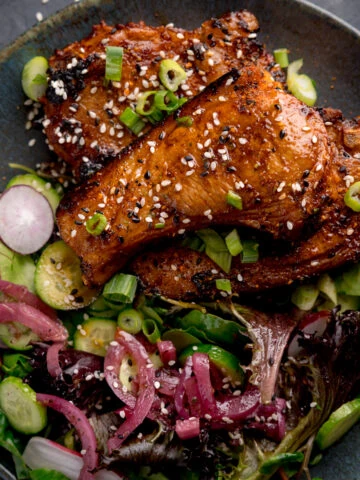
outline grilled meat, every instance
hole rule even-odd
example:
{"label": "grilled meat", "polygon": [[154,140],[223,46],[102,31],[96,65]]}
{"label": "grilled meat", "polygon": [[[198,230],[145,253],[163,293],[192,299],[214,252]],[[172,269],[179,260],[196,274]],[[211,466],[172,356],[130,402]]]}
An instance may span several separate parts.
{"label": "grilled meat", "polygon": [[[325,127],[320,115],[280,88],[267,71],[251,65],[240,72],[234,71],[226,75],[184,105],[174,118],[170,117],[135,142],[120,155],[63,199],[57,214],[57,218],[61,236],[81,258],[85,282],[89,284],[102,284],[126,263],[128,259],[150,242],[211,225],[229,225],[246,226],[269,232],[273,237],[296,238],[313,212],[322,207],[323,198],[329,195],[330,190],[323,195],[323,179],[328,178],[333,154],[329,146]],[[86,232],[85,223],[98,210],[104,214],[108,223],[102,234],[97,237]],[[243,205],[242,211],[228,204],[227,195],[229,191],[239,192]],[[83,219],[83,225],[78,225],[79,219]],[[187,125],[178,120],[186,119]]]}
{"label": "grilled meat", "polygon": [[360,231],[359,214],[349,209],[344,203],[344,195],[352,182],[360,179],[360,118],[353,120],[343,119],[341,112],[325,108],[321,113],[328,131],[329,138],[336,144],[338,152],[332,165],[329,183],[337,186],[337,193],[322,211],[318,230],[310,237],[286,246],[273,244],[268,250],[266,255],[253,264],[241,264],[239,257],[234,258],[232,269],[229,275],[214,272],[219,269],[205,254],[188,249],[171,247],[160,251],[146,253],[136,258],[129,268],[140,277],[147,293],[157,293],[170,297],[176,295],[177,299],[192,300],[199,297],[212,298],[219,293],[215,287],[215,279],[220,276],[231,279],[233,293],[254,292],[290,284],[295,280],[300,280],[338,267],[349,261],[360,260]]}
{"label": "grilled meat", "polygon": [[[44,128],[51,148],[72,167],[75,176],[84,177],[100,168],[106,160],[116,157],[121,150],[137,137],[123,125],[117,117],[129,106],[133,106],[141,92],[159,89],[158,71],[160,61],[164,58],[176,60],[187,72],[187,78],[176,94],[188,98],[200,92],[204,87],[235,67],[240,68],[247,63],[255,63],[270,70],[278,80],[283,80],[281,70],[274,65],[273,58],[254,38],[259,27],[256,18],[248,11],[226,14],[221,18],[208,20],[199,29],[188,31],[168,26],[148,27],[142,22],[112,27],[103,23],[94,27],[91,35],[80,42],[76,42],[61,50],[57,50],[50,60],[49,85],[46,96],[43,100],[45,112]],[[114,82],[104,85],[105,63],[105,45],[123,47],[124,51],[121,82]]]}

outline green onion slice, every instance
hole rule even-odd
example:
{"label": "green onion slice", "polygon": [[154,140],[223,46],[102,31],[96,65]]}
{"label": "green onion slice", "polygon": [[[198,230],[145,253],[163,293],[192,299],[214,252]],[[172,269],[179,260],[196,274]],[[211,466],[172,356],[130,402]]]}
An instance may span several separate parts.
{"label": "green onion slice", "polygon": [[150,343],[155,343],[159,340],[161,339],[161,334],[158,326],[155,320],[151,319],[146,319],[143,323],[142,327],[142,331]]}
{"label": "green onion slice", "polygon": [[154,103],[154,98],[150,97],[155,97],[156,91],[150,90],[152,91],[148,91],[141,93],[138,97],[137,104],[135,110],[139,115],[147,116],[152,114],[156,108],[155,101]]}
{"label": "green onion slice", "polygon": [[216,288],[219,290],[224,291],[227,293],[231,294],[232,290],[231,289],[231,283],[229,279],[225,279],[221,278],[215,280]]}
{"label": "green onion slice", "polygon": [[259,257],[259,251],[258,253],[259,244],[255,241],[251,239],[247,239],[249,240],[244,240],[242,243],[243,247],[242,256],[242,263],[253,263],[257,261],[258,261]]}
{"label": "green onion slice", "polygon": [[159,78],[161,82],[165,87],[167,89],[173,92],[177,90],[179,86],[186,78],[186,73],[184,69],[175,61],[170,59],[166,59],[161,61],[159,69]]}
{"label": "green onion slice", "polygon": [[92,217],[87,220],[85,225],[86,227],[87,232],[92,235],[97,236],[101,234],[104,230],[107,224],[107,219],[105,215],[101,213],[95,213]]}
{"label": "green onion slice", "polygon": [[36,101],[43,97],[46,91],[47,85],[47,77],[46,73],[48,68],[48,62],[46,58],[41,56],[36,56],[27,62],[24,67],[22,73],[22,87],[25,94],[32,100]]}
{"label": "green onion slice", "polygon": [[232,191],[229,191],[227,194],[226,199],[228,204],[240,210],[244,209],[243,208],[243,205],[241,196],[236,193]]}
{"label": "green onion slice", "polygon": [[123,330],[131,334],[135,334],[139,333],[142,329],[143,319],[143,314],[132,308],[127,308],[119,313],[117,320],[118,326]]}
{"label": "green onion slice", "polygon": [[105,78],[106,80],[117,81],[121,81],[122,72],[123,48],[118,46],[106,46],[106,55]]}
{"label": "green onion slice", "polygon": [[187,99],[183,97],[179,98],[172,92],[168,90],[160,90],[155,93],[154,102],[155,106],[160,110],[166,111],[169,113],[173,112],[185,103],[186,103]]}
{"label": "green onion slice", "polygon": [[296,306],[301,310],[307,311],[311,310],[314,306],[319,295],[319,291],[317,287],[312,284],[307,285],[302,285],[296,288],[292,294],[291,299],[292,303]]}
{"label": "green onion slice", "polygon": [[232,256],[236,256],[240,254],[243,250],[243,246],[240,239],[238,232],[235,228],[225,237],[225,242],[227,247],[229,251]]}
{"label": "green onion slice", "polygon": [[347,191],[344,197],[344,201],[346,205],[354,211],[356,212],[360,212],[360,181],[358,181],[351,185]]}
{"label": "green onion slice", "polygon": [[124,111],[119,117],[119,120],[126,126],[135,134],[137,135],[141,132],[145,125],[145,123],[140,116],[129,107],[127,107]]}
{"label": "green onion slice", "polygon": [[193,123],[193,118],[190,116],[182,116],[184,117],[180,117],[176,118],[176,122],[179,126],[180,125],[187,127],[191,127]]}
{"label": "green onion slice", "polygon": [[137,286],[137,277],[129,274],[120,273],[116,275],[108,282],[104,285],[103,295],[105,299],[110,301],[124,303],[132,303],[136,292]]}
{"label": "green onion slice", "polygon": [[217,232],[211,229],[203,229],[196,232],[197,235],[201,238],[205,245],[205,252],[209,258],[227,273],[229,273],[231,266],[232,257],[228,250],[224,240]]}
{"label": "green onion slice", "polygon": [[302,101],[309,106],[312,106],[316,103],[317,95],[313,80],[305,74],[299,74],[298,72],[301,68],[304,60],[300,59],[289,64],[287,72],[287,81],[288,87],[291,93],[297,98]]}
{"label": "green onion slice", "polygon": [[289,63],[288,54],[289,53],[288,49],[284,48],[282,48],[274,50],[274,54],[275,62],[281,67],[279,68],[284,68],[288,67]]}

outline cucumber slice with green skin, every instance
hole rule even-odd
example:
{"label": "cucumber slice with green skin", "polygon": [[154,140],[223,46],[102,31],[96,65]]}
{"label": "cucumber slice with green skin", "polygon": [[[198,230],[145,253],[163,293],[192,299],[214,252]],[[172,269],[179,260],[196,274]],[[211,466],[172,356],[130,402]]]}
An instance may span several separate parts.
{"label": "cucumber slice with green skin", "polygon": [[8,324],[0,324],[0,339],[5,345],[14,350],[20,351],[24,351],[32,348],[31,342],[34,342],[39,340],[38,336],[32,332],[32,330],[26,327],[21,324],[16,322],[13,322]]}
{"label": "cucumber slice with green skin", "polygon": [[28,174],[17,175],[10,180],[6,187],[6,189],[16,185],[26,185],[31,187],[46,197],[51,206],[54,213],[55,213],[60,201],[60,196],[58,192],[52,187],[50,183],[41,178],[36,175],[28,173]]}
{"label": "cucumber slice with green skin", "polygon": [[48,68],[48,62],[46,58],[41,56],[36,56],[27,62],[24,67],[22,73],[22,87],[25,94],[32,100],[36,101],[42,97],[45,93],[47,86],[47,77],[46,73]]}
{"label": "cucumber slice with green skin", "polygon": [[331,414],[329,418],[321,427],[318,432],[315,440],[318,446],[321,450],[325,450],[337,441],[354,425],[360,420],[360,397],[344,404]]}
{"label": "cucumber slice with green skin", "polygon": [[244,373],[239,364],[239,361],[237,357],[229,352],[215,345],[207,344],[198,344],[186,347],[181,353],[179,357],[179,361],[183,366],[187,358],[195,353],[204,353],[208,355],[210,362],[214,365],[223,373],[225,377],[229,377],[230,382],[238,385],[243,383],[244,379]]}
{"label": "cucumber slice with green skin", "polygon": [[11,250],[0,241],[0,278],[3,280],[27,287],[31,292],[35,293],[34,279],[35,269],[35,265],[34,261],[30,255],[21,255]]}
{"label": "cucumber slice with green skin", "polygon": [[96,298],[98,294],[97,290],[88,288],[83,284],[80,264],[80,260],[70,247],[66,245],[64,241],[58,241],[45,248],[41,255],[36,267],[35,276],[35,286],[38,296],[46,303],[52,307],[59,310],[67,310],[83,308],[93,302]]}
{"label": "cucumber slice with green skin", "polygon": [[116,322],[108,319],[94,318],[84,322],[78,329],[74,336],[74,348],[83,351],[101,356],[105,356],[109,343],[114,340],[117,324]]}
{"label": "cucumber slice with green skin", "polygon": [[36,401],[36,393],[31,387],[24,383],[19,378],[10,376],[4,379],[0,384],[0,408],[4,413],[11,426],[20,433],[27,434],[35,434],[44,429],[47,423],[47,408]]}

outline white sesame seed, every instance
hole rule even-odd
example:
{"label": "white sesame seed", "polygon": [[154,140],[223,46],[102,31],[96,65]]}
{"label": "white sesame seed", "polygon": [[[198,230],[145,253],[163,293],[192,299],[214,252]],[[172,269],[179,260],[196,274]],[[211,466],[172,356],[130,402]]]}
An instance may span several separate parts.
{"label": "white sesame seed", "polygon": [[290,230],[290,232],[293,228],[293,223],[291,221],[287,221],[286,225],[287,225],[288,230]]}
{"label": "white sesame seed", "polygon": [[41,12],[37,12],[35,16],[36,16],[37,21],[40,22],[43,20],[43,14]]}
{"label": "white sesame seed", "polygon": [[179,229],[178,232],[179,235],[181,235],[185,233],[185,229]]}
{"label": "white sesame seed", "polygon": [[35,145],[36,141],[37,140],[33,138],[29,140],[28,145],[29,147],[33,147]]}
{"label": "white sesame seed", "polygon": [[239,143],[242,145],[246,145],[244,144],[248,143],[248,140],[242,137],[240,138],[239,139]]}
{"label": "white sesame seed", "polygon": [[155,381],[154,384],[155,389],[159,389],[161,385],[159,381]]}
{"label": "white sesame seed", "polygon": [[315,144],[317,143],[318,139],[316,135],[313,135],[312,138],[312,143]]}
{"label": "white sesame seed", "polygon": [[182,185],[180,183],[176,183],[178,184],[175,184],[175,191],[179,192],[180,191],[182,190]]}
{"label": "white sesame seed", "polygon": [[171,184],[171,180],[168,179],[166,180],[161,181],[161,186],[164,187],[165,187]]}

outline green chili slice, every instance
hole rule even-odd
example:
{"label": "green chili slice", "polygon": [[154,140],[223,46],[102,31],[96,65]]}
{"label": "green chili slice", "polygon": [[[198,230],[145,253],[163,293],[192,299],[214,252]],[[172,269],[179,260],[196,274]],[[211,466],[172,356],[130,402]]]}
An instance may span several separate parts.
{"label": "green chili slice", "polygon": [[143,319],[143,314],[132,308],[127,308],[119,313],[117,320],[118,326],[123,330],[131,334],[135,334],[139,333],[142,329]]}
{"label": "green chili slice", "polygon": [[101,213],[97,212],[92,217],[87,220],[85,225],[88,233],[94,236],[97,236],[101,234],[104,230],[107,224],[107,219],[105,215]]}
{"label": "green chili slice", "polygon": [[354,211],[356,212],[360,212],[360,181],[358,181],[351,185],[347,191],[344,197],[344,201],[346,205]]}
{"label": "green chili slice", "polygon": [[159,78],[161,82],[165,87],[167,89],[173,92],[177,90],[179,86],[186,78],[186,73],[184,69],[175,61],[170,59],[166,59],[161,61],[159,69]]}
{"label": "green chili slice", "polygon": [[118,46],[106,46],[106,55],[105,78],[106,80],[117,81],[121,81],[122,72],[123,48]]}

